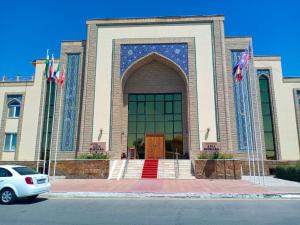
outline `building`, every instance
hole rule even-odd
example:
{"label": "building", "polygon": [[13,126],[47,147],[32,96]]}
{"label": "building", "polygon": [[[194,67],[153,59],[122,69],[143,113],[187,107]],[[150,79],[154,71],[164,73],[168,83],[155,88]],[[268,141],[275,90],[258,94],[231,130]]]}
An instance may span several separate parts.
{"label": "building", "polygon": [[83,41],[62,41],[61,47],[60,63],[66,65],[66,80],[64,88],[47,83],[44,77],[45,59],[35,60],[35,76],[28,78],[20,77],[16,80],[2,79],[0,91],[0,160],[36,161],[44,158],[45,145],[52,159],[57,145],[57,159],[73,159],[79,154],[90,151],[91,144],[95,143],[109,153],[111,159],[120,159],[122,154],[135,149],[139,158],[160,158],[173,159],[178,152],[180,158],[196,159],[206,143],[218,143],[222,151],[234,152],[236,158],[246,158],[248,149],[263,150],[265,160],[299,160],[300,110],[300,78],[283,77],[281,66],[281,58],[277,56],[255,56],[251,58],[248,71],[243,72],[243,80],[239,82],[232,73],[232,69],[246,47],[253,42],[251,37],[224,37],[224,16],[211,16],[173,17],[87,20],[87,39]]}

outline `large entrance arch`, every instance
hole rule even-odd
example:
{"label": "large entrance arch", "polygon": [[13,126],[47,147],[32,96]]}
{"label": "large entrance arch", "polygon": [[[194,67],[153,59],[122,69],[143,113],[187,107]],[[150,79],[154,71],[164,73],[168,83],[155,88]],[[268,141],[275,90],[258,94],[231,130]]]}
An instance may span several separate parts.
{"label": "large entrance arch", "polygon": [[126,150],[133,149],[137,150],[137,158],[165,158],[170,159],[175,158],[177,152],[180,158],[188,157],[188,129],[187,114],[188,116],[187,86],[186,75],[173,63],[167,59],[157,54],[152,54],[136,63],[125,72],[122,82],[123,111],[127,112],[122,115],[122,123],[125,127],[122,129],[127,131],[125,135],[126,139]]}
{"label": "large entrance arch", "polygon": [[[195,68],[195,58],[193,53],[194,45],[192,39],[179,39],[175,40],[159,39],[159,43],[166,43],[166,47],[165,51],[155,50],[151,50],[157,47],[163,47],[163,44],[147,44],[149,40],[131,39],[122,40],[115,41],[115,51],[113,61],[114,63],[111,84],[111,98],[109,136],[109,154],[112,159],[118,159],[132,147],[140,149],[142,153],[138,155],[141,159],[145,157],[145,150],[140,148],[139,146],[145,147],[145,136],[152,137],[156,135],[158,136],[153,138],[155,140],[153,145],[159,145],[158,140],[165,139],[163,146],[165,151],[164,158],[173,158],[174,156],[174,149],[181,153],[180,157],[191,158],[196,158],[200,149],[199,128],[197,86],[197,80]],[[141,105],[144,105],[143,115],[136,111],[129,115],[129,101],[138,108],[139,100],[134,100],[134,98],[146,99]],[[176,48],[182,45],[182,43],[187,43],[188,51],[180,51]],[[174,104],[180,104],[181,108],[181,113],[174,111]],[[182,57],[168,56],[167,51],[175,54],[180,53]],[[129,121],[135,122],[133,130],[129,130]],[[155,106],[153,115],[145,110],[150,110],[151,105]],[[158,104],[163,105],[163,113],[156,112],[156,109],[161,109]],[[172,105],[172,111],[166,111],[166,104]],[[146,56],[140,57],[140,53],[148,52]],[[161,157],[161,150],[158,152],[153,152]],[[135,136],[135,144],[130,140]],[[121,51],[126,47],[127,52]],[[146,130],[148,125],[150,131]],[[143,124],[136,124],[141,121]],[[141,142],[140,137],[144,137]],[[155,127],[151,130],[152,125]],[[133,44],[127,46],[128,43]],[[173,151],[169,151],[170,147]]]}

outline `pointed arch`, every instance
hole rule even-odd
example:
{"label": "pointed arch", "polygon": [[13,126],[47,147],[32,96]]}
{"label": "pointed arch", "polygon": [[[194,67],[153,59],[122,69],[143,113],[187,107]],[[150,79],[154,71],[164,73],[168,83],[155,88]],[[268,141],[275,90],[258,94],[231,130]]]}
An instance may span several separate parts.
{"label": "pointed arch", "polygon": [[263,129],[264,139],[265,145],[266,159],[270,159],[274,160],[278,159],[278,153],[276,139],[276,129],[274,121],[274,110],[272,100],[272,93],[270,81],[270,74],[262,72],[260,73],[258,78],[259,82],[259,87],[261,106],[261,110],[263,122]]}
{"label": "pointed arch", "polygon": [[177,73],[182,79],[186,87],[188,83],[187,76],[184,71],[180,68],[180,66],[171,60],[164,56],[155,52],[154,52],[145,56],[138,60],[128,67],[121,78],[122,85],[122,89],[124,89],[125,85],[127,80],[130,76],[132,74],[139,69],[145,65],[150,63],[154,61],[156,61],[163,64],[177,72]]}

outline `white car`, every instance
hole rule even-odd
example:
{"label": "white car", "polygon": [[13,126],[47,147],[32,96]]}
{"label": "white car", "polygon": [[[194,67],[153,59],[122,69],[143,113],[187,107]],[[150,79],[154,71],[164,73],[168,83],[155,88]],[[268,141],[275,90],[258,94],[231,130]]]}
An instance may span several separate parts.
{"label": "white car", "polygon": [[10,204],[14,202],[18,198],[22,198],[26,197],[31,199],[35,199],[39,194],[45,193],[50,191],[50,186],[49,179],[48,175],[40,174],[34,170],[28,167],[15,165],[0,165],[0,202],[6,204]]}

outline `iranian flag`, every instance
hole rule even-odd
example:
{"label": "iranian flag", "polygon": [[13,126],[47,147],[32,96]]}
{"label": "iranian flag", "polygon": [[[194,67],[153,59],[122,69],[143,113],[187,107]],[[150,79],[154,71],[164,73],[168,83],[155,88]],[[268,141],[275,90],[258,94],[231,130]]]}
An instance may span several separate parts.
{"label": "iranian flag", "polygon": [[46,59],[45,66],[45,77],[48,78],[49,68],[49,49],[47,49]]}
{"label": "iranian flag", "polygon": [[54,74],[55,84],[58,84],[60,79],[60,63],[59,63],[57,68]]}
{"label": "iranian flag", "polygon": [[50,64],[49,73],[48,78],[48,82],[52,81],[51,80],[52,77],[53,79],[54,71],[54,57],[52,53],[52,56]]}

